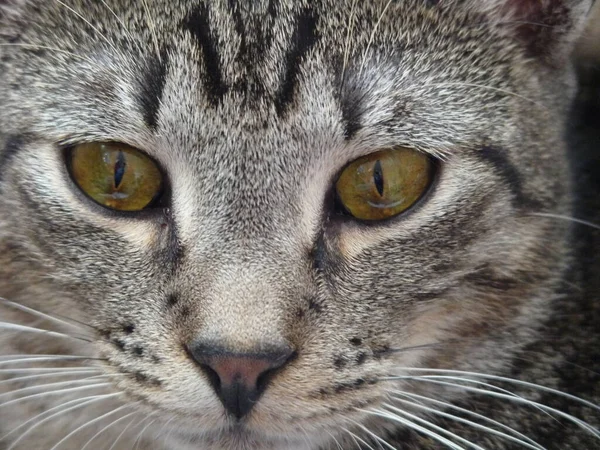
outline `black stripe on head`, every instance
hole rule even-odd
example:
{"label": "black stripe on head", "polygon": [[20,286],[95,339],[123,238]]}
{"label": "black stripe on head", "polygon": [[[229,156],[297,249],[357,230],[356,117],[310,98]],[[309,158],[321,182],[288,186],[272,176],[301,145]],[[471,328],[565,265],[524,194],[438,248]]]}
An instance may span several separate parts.
{"label": "black stripe on head", "polygon": [[153,55],[147,61],[142,80],[140,82],[140,90],[138,96],[138,100],[143,116],[145,122],[150,129],[156,130],[157,126],[157,119],[166,80],[166,75],[169,57],[167,51],[163,48],[159,55]]}
{"label": "black stripe on head", "polygon": [[275,98],[275,105],[278,115],[281,116],[285,113],[287,107],[293,100],[294,92],[300,66],[305,56],[314,45],[318,38],[316,29],[317,19],[310,8],[304,8],[298,16],[296,23],[296,28],[293,34],[289,52],[286,59],[286,68],[283,80]]}
{"label": "black stripe on head", "polygon": [[26,143],[26,139],[21,135],[10,135],[7,139],[1,151],[0,149],[0,182],[2,181],[4,173],[11,161]]}
{"label": "black stripe on head", "polygon": [[216,42],[217,40],[210,29],[208,8],[205,4],[201,4],[192,10],[182,24],[182,28],[188,31],[192,34],[202,51],[205,73],[205,82],[209,101],[215,106],[221,103],[224,96],[228,91],[228,87],[223,80],[219,56],[217,51]]}
{"label": "black stripe on head", "polygon": [[491,167],[497,175],[503,178],[513,195],[513,206],[516,208],[525,208],[538,209],[540,205],[538,201],[527,196],[523,191],[522,180],[521,175],[514,165],[511,163],[505,150],[499,148],[486,146],[476,153],[479,159]]}
{"label": "black stripe on head", "polygon": [[362,126],[361,118],[363,109],[362,106],[362,95],[356,88],[344,83],[341,95],[340,101],[344,130],[345,139],[350,140],[361,130]]}

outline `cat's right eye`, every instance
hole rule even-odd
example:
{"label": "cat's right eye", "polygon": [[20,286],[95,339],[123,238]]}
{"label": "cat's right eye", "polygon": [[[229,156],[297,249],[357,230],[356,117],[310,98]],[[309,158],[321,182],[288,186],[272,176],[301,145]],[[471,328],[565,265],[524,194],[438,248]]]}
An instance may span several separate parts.
{"label": "cat's right eye", "polygon": [[163,188],[163,176],[156,163],[142,152],[136,149],[121,143],[88,143],[75,146],[69,150],[67,155],[69,172],[80,190],[97,203],[111,209],[121,211],[140,211],[153,205],[161,195]]}

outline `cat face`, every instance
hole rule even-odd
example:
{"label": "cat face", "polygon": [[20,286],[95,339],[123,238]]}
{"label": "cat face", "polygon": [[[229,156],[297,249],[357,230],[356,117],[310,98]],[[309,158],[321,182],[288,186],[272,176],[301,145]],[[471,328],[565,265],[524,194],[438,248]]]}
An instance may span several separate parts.
{"label": "cat face", "polygon": [[[366,438],[362,425],[378,433],[398,425],[372,415],[393,392],[406,391],[452,401],[455,395],[444,386],[389,378],[416,374],[410,368],[445,368],[500,374],[516,350],[532,339],[539,321],[545,317],[568,259],[566,227],[544,215],[569,214],[569,181],[562,132],[563,118],[573,89],[565,55],[590,2],[523,2],[495,1],[314,2],[136,2],[72,1],[18,2],[5,15],[1,85],[0,242],[5,251],[0,277],[0,294],[48,312],[85,321],[91,330],[91,341],[68,348],[96,356],[119,399],[172,424],[169,439],[193,442],[205,448],[311,448],[350,438],[345,428]],[[403,149],[423,155],[431,166],[427,183],[408,210],[380,220],[356,219],[341,202],[336,183],[349,164],[375,152]],[[91,142],[137,149],[149,158],[161,177],[159,199],[141,211],[119,211],[101,206],[79,187],[70,165],[77,147]],[[6,338],[5,347],[53,349],[56,343]],[[551,32],[518,24],[517,17],[535,17],[553,24]]]}

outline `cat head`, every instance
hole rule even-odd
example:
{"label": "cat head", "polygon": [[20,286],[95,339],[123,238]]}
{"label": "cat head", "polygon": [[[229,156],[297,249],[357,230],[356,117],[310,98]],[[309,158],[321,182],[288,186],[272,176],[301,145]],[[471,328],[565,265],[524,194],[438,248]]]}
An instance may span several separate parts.
{"label": "cat head", "polygon": [[[498,373],[509,365],[512,353],[530,340],[549,309],[568,258],[567,227],[548,216],[568,214],[571,200],[562,122],[574,89],[567,56],[591,2],[581,0],[345,1],[299,2],[93,1],[3,1],[0,125],[0,246],[0,295],[46,311],[85,320],[94,330],[94,340],[79,350],[102,357],[106,373],[123,373],[113,385],[126,399],[172,420],[174,438],[193,439],[209,447],[298,448],[323,444],[362,423],[377,431],[395,425],[371,414],[394,390],[435,391],[438,398],[453,398],[443,387],[388,379],[415,374],[410,368],[443,368]],[[109,160],[116,181],[119,164],[139,167],[155,183],[146,206],[135,212],[106,207],[93,195],[101,177],[77,172],[101,161],[98,150]],[[387,190],[395,170],[408,164],[406,158],[416,158],[423,180],[401,212],[380,214],[361,188]]]}

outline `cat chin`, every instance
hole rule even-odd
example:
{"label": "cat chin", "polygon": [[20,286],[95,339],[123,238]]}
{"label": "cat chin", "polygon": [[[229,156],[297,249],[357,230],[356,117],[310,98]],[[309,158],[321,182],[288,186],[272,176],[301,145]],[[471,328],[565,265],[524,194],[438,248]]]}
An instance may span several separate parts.
{"label": "cat chin", "polygon": [[167,432],[168,436],[165,441],[165,445],[169,448],[175,448],[183,450],[195,450],[199,449],[208,450],[309,450],[317,448],[326,443],[329,439],[308,434],[300,436],[296,435],[289,435],[271,436],[240,426],[236,426],[229,429],[209,432],[187,429],[175,429]]}

